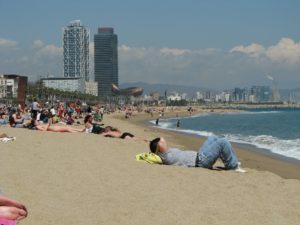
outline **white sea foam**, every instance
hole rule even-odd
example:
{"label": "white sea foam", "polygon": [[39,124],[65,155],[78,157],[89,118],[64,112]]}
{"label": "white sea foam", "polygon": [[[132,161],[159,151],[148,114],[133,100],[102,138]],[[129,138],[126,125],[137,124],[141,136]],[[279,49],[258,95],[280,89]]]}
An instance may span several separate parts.
{"label": "white sea foam", "polygon": [[[282,113],[282,111],[278,111],[274,110],[275,111],[246,111],[236,112],[232,112],[216,113],[219,114],[225,114],[230,115],[245,114],[243,115],[247,114],[245,115],[250,114],[250,115],[255,114],[271,114]],[[211,112],[210,114],[212,114]]]}
{"label": "white sea foam", "polygon": [[[272,136],[265,135],[253,136],[246,136],[231,134],[223,134],[229,141],[237,143],[254,145],[258,148],[266,149],[274,153],[282,155],[287,157],[291,157],[300,160],[300,139],[287,140],[276,138]],[[207,137],[213,134],[212,132],[192,130],[186,129],[174,128],[174,122],[169,121],[165,120],[160,122],[159,127],[163,129],[177,131],[185,133],[190,134],[198,135]],[[155,125],[155,120],[151,122]]]}
{"label": "white sea foam", "polygon": [[251,144],[259,148],[263,148],[269,150],[274,153],[289,157],[295,158],[299,160],[300,160],[300,139],[287,140],[281,139],[271,136],[266,135],[252,136],[244,136],[246,137],[235,135],[226,135],[227,138],[231,141],[240,143]]}

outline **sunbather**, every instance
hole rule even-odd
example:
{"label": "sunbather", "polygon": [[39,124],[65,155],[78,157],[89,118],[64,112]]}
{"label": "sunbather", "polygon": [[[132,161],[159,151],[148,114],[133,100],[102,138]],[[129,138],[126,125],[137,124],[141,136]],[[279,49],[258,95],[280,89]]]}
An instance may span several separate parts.
{"label": "sunbather", "polygon": [[160,156],[162,160],[163,164],[190,167],[201,167],[205,168],[212,169],[216,161],[220,158],[224,164],[226,170],[235,170],[239,172],[246,172],[239,167],[240,164],[234,151],[231,145],[227,139],[223,138],[219,138],[213,135],[205,141],[203,145],[199,148],[198,152],[194,151],[183,151],[179,149],[173,148],[169,148],[164,138],[157,138],[151,141],[149,146],[152,153],[154,153]]}
{"label": "sunbather", "polygon": [[50,120],[47,124],[43,125],[44,124],[40,124],[36,121],[34,122],[35,126],[36,129],[41,131],[45,131],[60,132],[69,132],[73,133],[78,132],[82,132],[85,130],[62,125],[58,126],[59,125],[52,125]]}
{"label": "sunbather", "polygon": [[1,219],[14,220],[20,220],[25,218],[28,214],[26,207],[21,203],[17,201],[13,200],[2,195],[0,195],[0,217]]}
{"label": "sunbather", "polygon": [[125,139],[136,139],[134,135],[130,133],[126,132],[122,133],[119,129],[111,127],[112,126],[108,126],[104,128],[104,132],[101,134],[106,137],[111,137]]}

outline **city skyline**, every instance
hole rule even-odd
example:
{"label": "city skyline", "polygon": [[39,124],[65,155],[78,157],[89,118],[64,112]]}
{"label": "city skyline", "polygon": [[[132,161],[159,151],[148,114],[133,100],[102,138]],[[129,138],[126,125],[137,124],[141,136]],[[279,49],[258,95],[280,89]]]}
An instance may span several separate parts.
{"label": "city skyline", "polygon": [[[11,73],[29,76],[30,81],[46,75],[63,76],[63,66],[62,61],[63,55],[61,30],[69,21],[80,19],[85,26],[89,28],[92,37],[96,32],[98,27],[113,27],[119,37],[119,75],[120,83],[131,82],[140,82],[173,84],[221,89],[254,85],[271,85],[270,75],[278,84],[279,88],[294,88],[300,86],[300,31],[296,21],[300,21],[300,2],[295,0],[285,1],[281,0],[272,2],[255,0],[250,2],[234,0],[224,1],[171,1],[167,0],[162,2],[156,0],[151,2],[131,0],[125,2],[117,1],[89,1],[81,2],[61,1],[42,2],[31,0],[23,2],[0,0],[0,23],[2,29],[0,35],[0,73],[7,74]],[[90,42],[90,70],[93,77],[94,42]]]}

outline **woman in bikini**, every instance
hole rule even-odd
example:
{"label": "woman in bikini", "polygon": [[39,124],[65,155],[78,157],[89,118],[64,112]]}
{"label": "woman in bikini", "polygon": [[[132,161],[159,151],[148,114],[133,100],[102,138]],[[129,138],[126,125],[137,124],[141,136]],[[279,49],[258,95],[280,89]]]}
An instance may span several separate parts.
{"label": "woman in bikini", "polygon": [[112,126],[108,126],[104,128],[104,132],[101,134],[106,137],[111,137],[125,139],[136,139],[134,135],[130,133],[126,132],[122,133],[119,129],[111,127]]}
{"label": "woman in bikini", "polygon": [[45,125],[40,124],[36,121],[32,121],[32,123],[34,123],[36,129],[40,131],[44,131],[61,132],[68,132],[73,133],[80,132],[84,132],[84,130],[71,127],[67,126],[62,126],[52,125],[51,120],[49,120],[49,122]]}

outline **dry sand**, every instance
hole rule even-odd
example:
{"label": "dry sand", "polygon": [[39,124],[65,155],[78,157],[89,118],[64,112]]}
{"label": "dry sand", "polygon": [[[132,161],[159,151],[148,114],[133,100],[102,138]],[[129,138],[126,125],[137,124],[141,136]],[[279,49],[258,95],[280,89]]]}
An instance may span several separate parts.
{"label": "dry sand", "polygon": [[[245,225],[262,224],[295,225],[300,223],[300,179],[285,179],[269,171],[247,168],[247,173],[239,173],[231,171],[217,171],[198,168],[185,168],[169,166],[155,165],[135,161],[135,154],[148,151],[147,143],[102,137],[97,135],[78,133],[60,133],[33,131],[22,129],[0,128],[0,132],[4,132],[17,137],[16,141],[8,143],[0,143],[0,160],[1,164],[0,177],[0,188],[6,195],[25,203],[29,210],[29,216],[20,224],[43,225],[103,224],[144,225],[207,224],[211,225],[218,224]],[[164,135],[169,142],[179,147],[185,147],[190,145],[190,139],[185,138],[180,141],[175,134],[163,132],[134,123],[106,116],[103,123],[118,126],[121,130],[131,132],[137,136],[151,138]],[[239,151],[237,156],[245,157],[244,161],[250,160]],[[292,167],[289,172],[294,172]]]}

